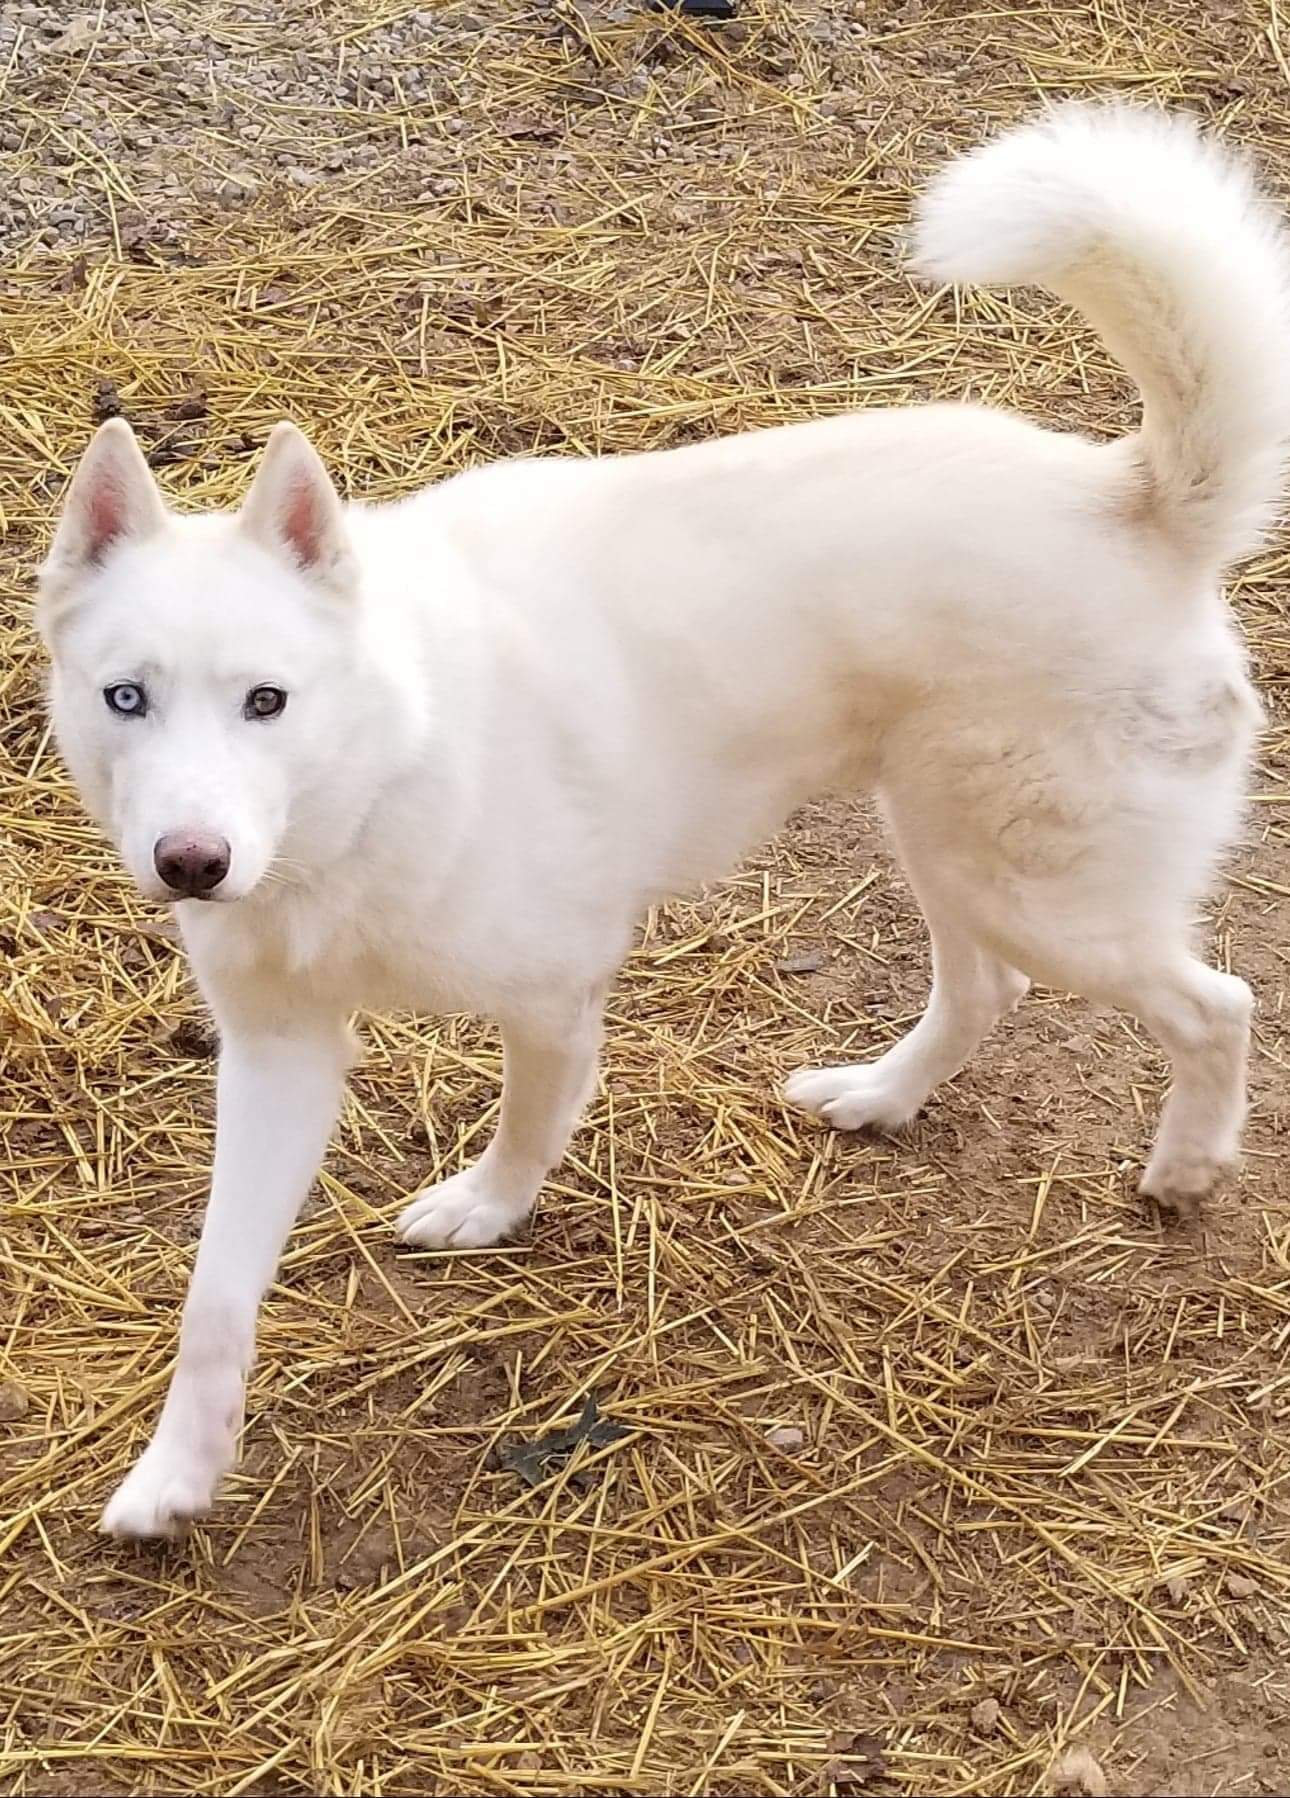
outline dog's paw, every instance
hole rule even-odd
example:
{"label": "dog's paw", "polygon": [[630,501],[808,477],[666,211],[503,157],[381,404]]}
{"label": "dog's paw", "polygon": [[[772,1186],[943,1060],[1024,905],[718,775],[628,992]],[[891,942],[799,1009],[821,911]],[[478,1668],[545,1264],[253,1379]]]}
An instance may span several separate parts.
{"label": "dog's paw", "polygon": [[493,1246],[514,1232],[524,1221],[532,1209],[533,1197],[520,1201],[499,1194],[485,1172],[472,1167],[418,1194],[397,1218],[394,1229],[399,1240],[421,1249],[466,1249]]}
{"label": "dog's paw", "polygon": [[171,1538],[181,1534],[192,1521],[207,1514],[213,1502],[218,1481],[225,1468],[214,1461],[205,1463],[157,1443],[148,1448],[105,1507],[99,1526],[104,1533],[124,1539]]}
{"label": "dog's paw", "polygon": [[785,1099],[840,1130],[853,1131],[864,1129],[894,1131],[907,1124],[920,1108],[923,1095],[911,1096],[908,1088],[884,1071],[882,1061],[873,1064],[797,1070],[785,1083]]}
{"label": "dog's paw", "polygon": [[1139,1192],[1156,1202],[1162,1210],[1185,1221],[1195,1219],[1202,1203],[1221,1175],[1235,1160],[1235,1149],[1217,1155],[1193,1148],[1156,1148],[1139,1183]]}

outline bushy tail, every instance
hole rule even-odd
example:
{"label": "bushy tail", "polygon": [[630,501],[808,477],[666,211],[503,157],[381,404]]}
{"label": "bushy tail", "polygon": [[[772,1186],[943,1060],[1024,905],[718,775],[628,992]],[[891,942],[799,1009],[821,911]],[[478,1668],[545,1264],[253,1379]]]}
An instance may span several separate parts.
{"label": "bushy tail", "polygon": [[1163,523],[1204,558],[1222,566],[1254,548],[1277,503],[1290,421],[1290,261],[1285,240],[1244,163],[1205,137],[1191,120],[1130,107],[1065,106],[952,163],[933,180],[918,209],[915,266],[934,279],[990,285],[1033,284],[1047,288],[1082,311],[1138,384],[1144,400],[1141,446],[1150,502]]}

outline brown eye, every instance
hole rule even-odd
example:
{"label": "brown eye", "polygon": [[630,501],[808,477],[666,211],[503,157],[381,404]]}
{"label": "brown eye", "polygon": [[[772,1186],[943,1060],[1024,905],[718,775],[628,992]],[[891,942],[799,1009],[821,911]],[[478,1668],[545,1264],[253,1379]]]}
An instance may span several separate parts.
{"label": "brown eye", "polygon": [[262,720],[276,717],[284,710],[287,700],[286,691],[271,685],[260,685],[248,693],[243,709],[243,716],[249,720]]}

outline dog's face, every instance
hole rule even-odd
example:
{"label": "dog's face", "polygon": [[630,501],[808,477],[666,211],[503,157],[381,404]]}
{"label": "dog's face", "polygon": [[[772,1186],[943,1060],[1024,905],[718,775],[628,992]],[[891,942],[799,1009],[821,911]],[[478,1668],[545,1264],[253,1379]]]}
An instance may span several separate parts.
{"label": "dog's face", "polygon": [[158,899],[238,900],[273,880],[292,881],[301,870],[290,858],[294,824],[345,803],[343,758],[355,728],[353,674],[359,595],[339,501],[314,451],[292,426],[278,426],[241,513],[182,519],[168,512],[129,427],[116,420],[100,429],[76,472],[40,582],[39,622],[53,659],[52,712],[58,743],[90,809],[110,832],[141,891]]}

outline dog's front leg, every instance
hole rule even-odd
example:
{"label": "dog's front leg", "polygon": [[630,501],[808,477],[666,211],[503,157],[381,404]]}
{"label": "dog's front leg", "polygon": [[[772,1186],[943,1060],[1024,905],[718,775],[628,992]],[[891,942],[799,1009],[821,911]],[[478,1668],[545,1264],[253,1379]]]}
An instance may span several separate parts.
{"label": "dog's front leg", "polygon": [[182,1323],[178,1358],[154,1439],[105,1509],[102,1528],[128,1538],[169,1535],[209,1509],[220,1477],[234,1464],[260,1301],[273,1277],[283,1244],[318,1167],[339,1106],[350,1042],[344,1019],[326,1017],[268,1030],[226,1027],[217,1083],[217,1137],[213,1183]]}
{"label": "dog's front leg", "polygon": [[418,1194],[399,1216],[395,1228],[401,1240],[420,1248],[471,1248],[494,1244],[515,1230],[532,1212],[544,1176],[559,1161],[595,1083],[602,1028],[602,992],[559,1004],[547,1003],[539,1013],[503,1020],[504,1084],[497,1132],[478,1161],[462,1172]]}

